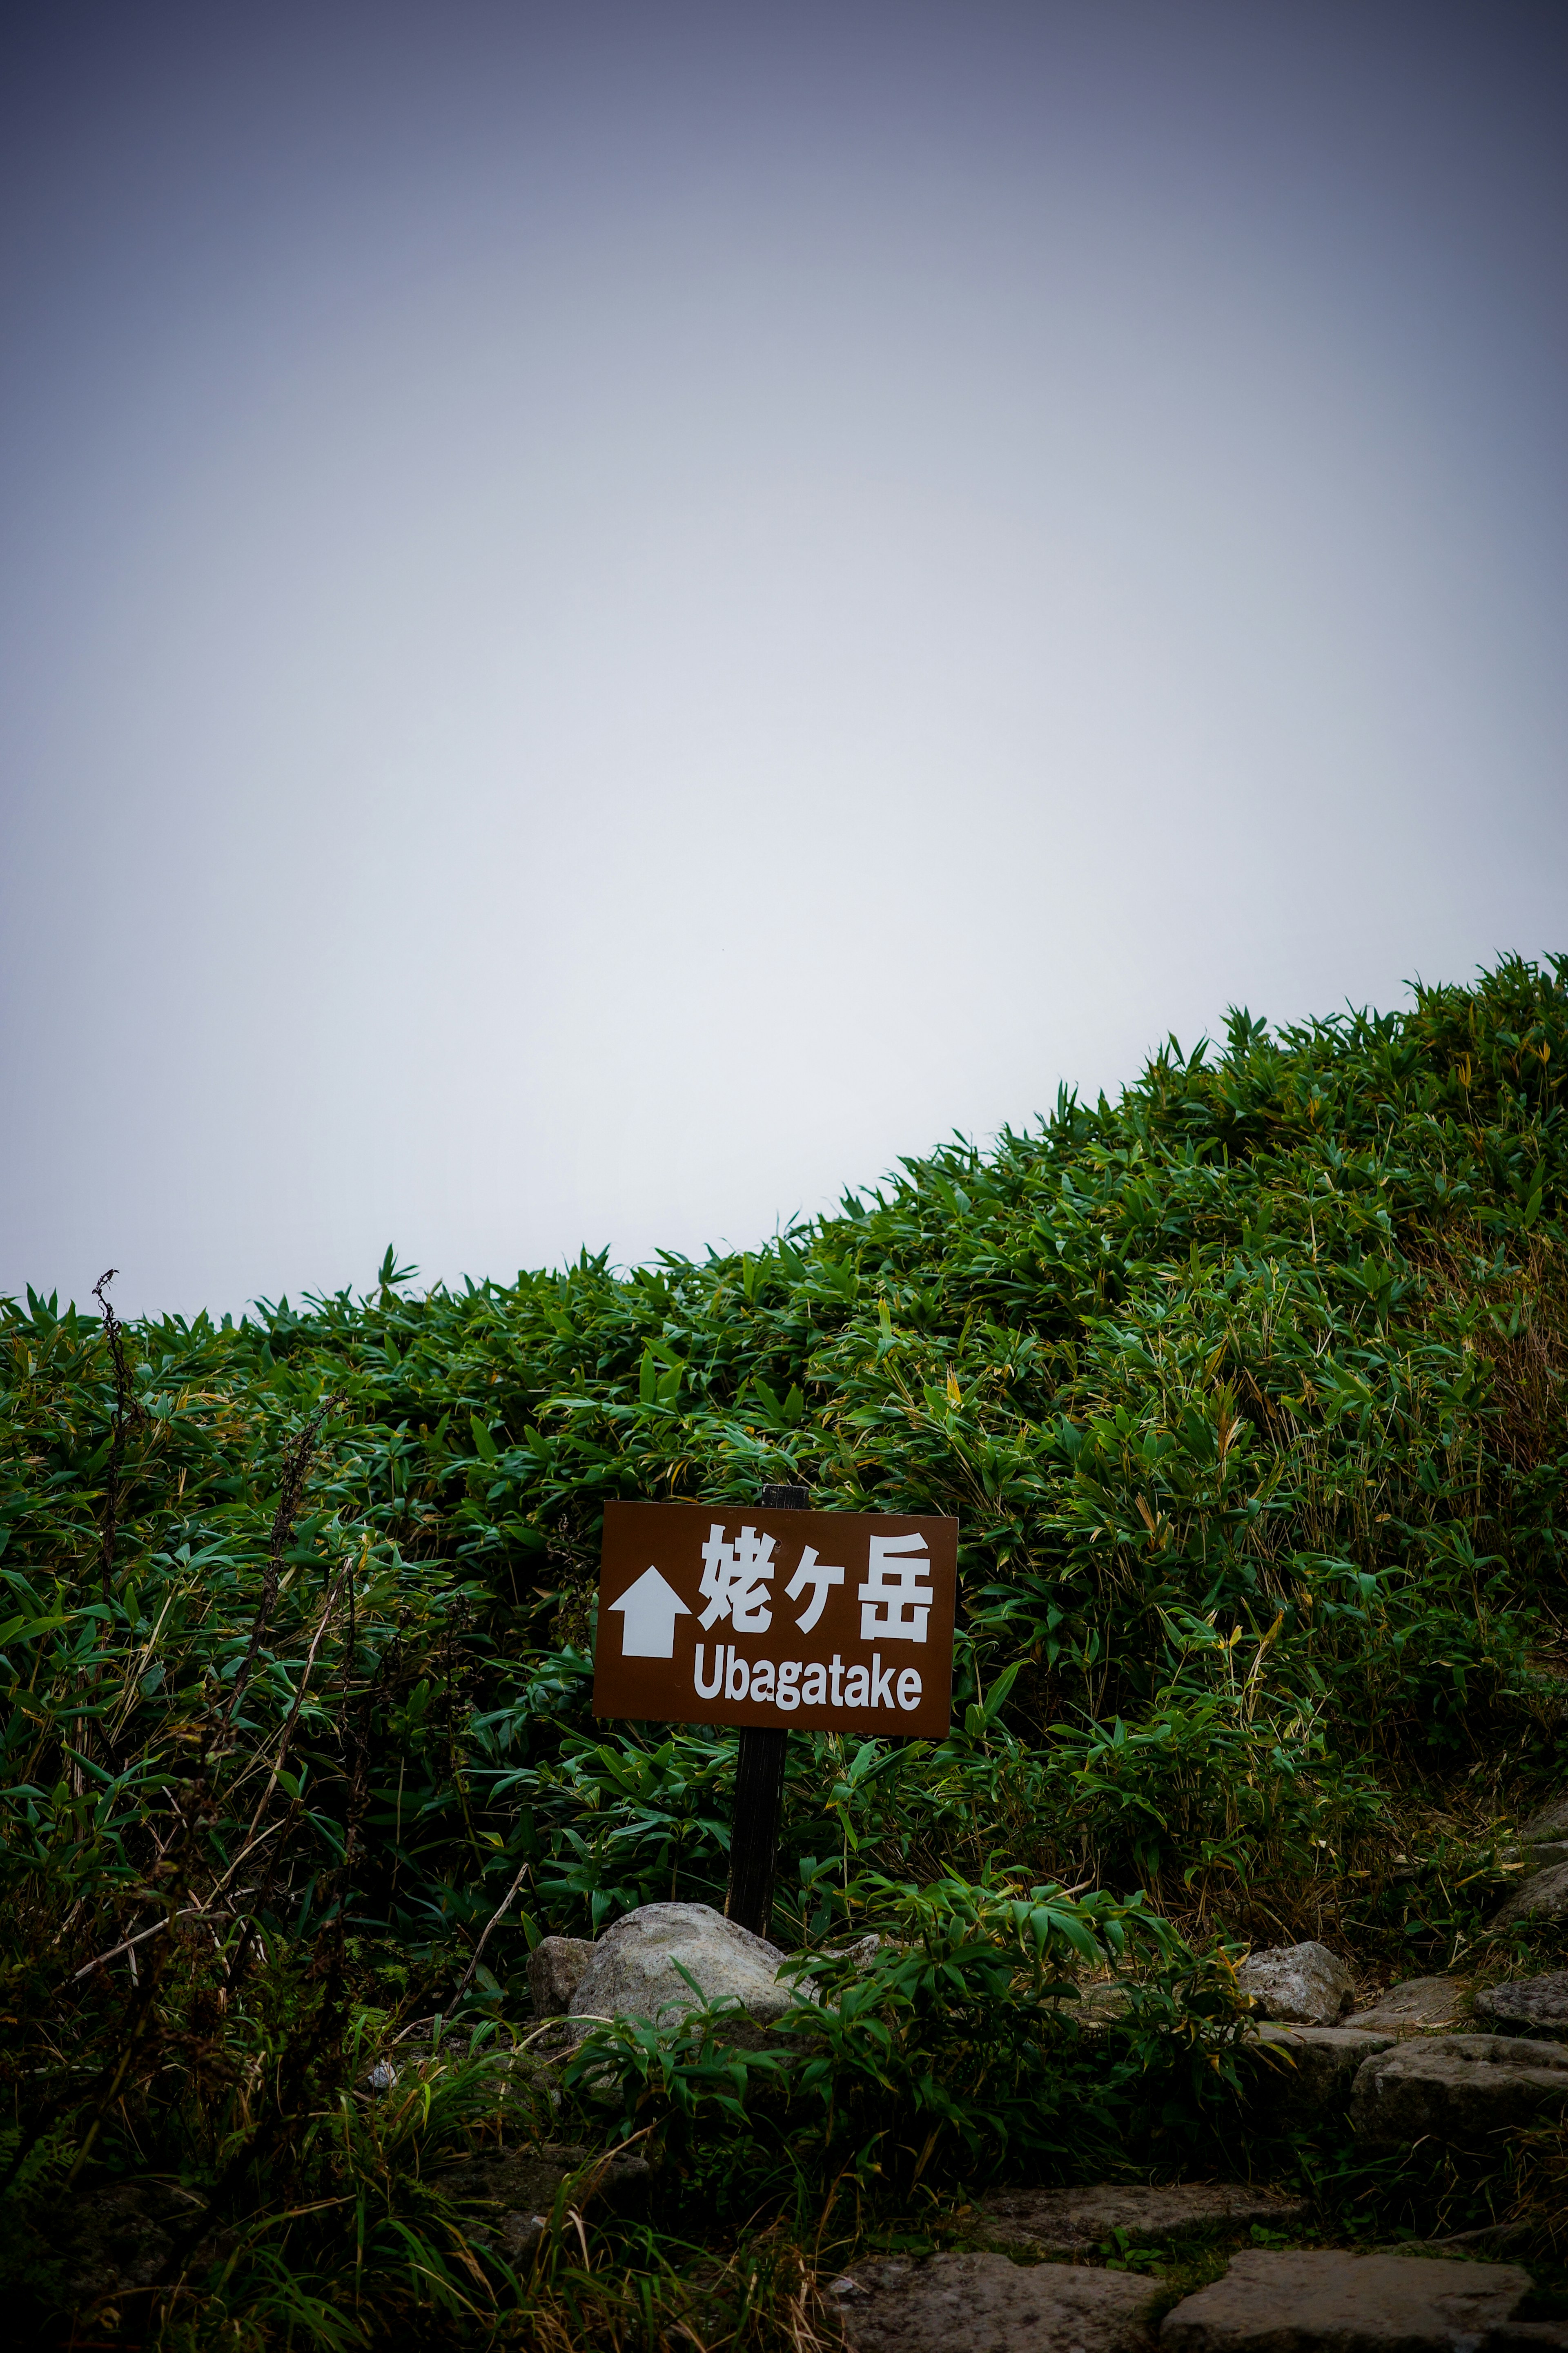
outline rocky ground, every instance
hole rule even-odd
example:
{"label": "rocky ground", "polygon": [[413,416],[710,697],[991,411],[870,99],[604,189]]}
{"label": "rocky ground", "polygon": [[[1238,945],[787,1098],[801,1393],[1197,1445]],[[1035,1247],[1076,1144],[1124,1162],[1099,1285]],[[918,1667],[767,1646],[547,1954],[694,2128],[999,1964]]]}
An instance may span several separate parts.
{"label": "rocky ground", "polygon": [[[1568,2298],[1542,2288],[1492,2234],[1363,2253],[1310,2244],[1309,2202],[1267,2184],[1189,2181],[1002,2189],[953,2214],[951,2252],[868,2259],[819,2285],[824,2327],[857,2353],[1522,2353],[1527,2347],[1568,2348]],[[1408,1978],[1358,2004],[1355,1979],[1341,1956],[1310,1942],[1251,1954],[1237,1973],[1276,2065],[1265,2080],[1281,2127],[1339,2121],[1365,2149],[1495,2147],[1500,2137],[1568,2115],[1568,1968],[1482,1985],[1458,1974]],[[690,2010],[694,1994],[741,2004],[735,2036],[762,2042],[795,1998],[785,1955],[702,1905],[652,1904],[623,1916],[594,1942],[550,1936],[531,1954],[529,1977],[539,2022],[527,2048],[497,2059],[501,2071],[538,2071],[572,2050],[593,2022],[618,2016],[668,2021]],[[445,2168],[440,2182],[472,2215],[474,2232],[515,2266],[527,2263],[562,2211],[638,2213],[650,2196],[645,2159],[548,2140],[511,2152],[487,2152]],[[157,2276],[184,2220],[179,2195],[153,2185],[121,2184],[84,2201],[73,2219],[69,2254],[81,2305]],[[1512,1918],[1568,1916],[1568,1799],[1531,1822],[1521,1839],[1525,1872],[1506,1906]],[[362,2092],[389,2093],[419,2053],[416,2038],[406,2037],[367,2073]],[[1088,1989],[1095,2005],[1115,2007],[1116,1988]],[[879,1948],[874,1936],[850,1953],[864,1961]]]}
{"label": "rocky ground", "polygon": [[[1102,2184],[1073,2190],[1014,2189],[988,2197],[972,2215],[972,2250],[866,2262],[828,2284],[827,2299],[854,2353],[1491,2353],[1568,2344],[1568,2316],[1519,2263],[1489,2260],[1472,2242],[1363,2253],[1288,2243],[1309,2222],[1306,2203],[1265,2186],[1188,2182],[1168,2187]],[[1359,2143],[1389,2148],[1429,2139],[1472,2149],[1518,2127],[1568,2114],[1568,1969],[1478,1989],[1462,1975],[1409,1978],[1358,2007],[1352,1971],[1321,1944],[1254,1953],[1237,1973],[1279,2061],[1276,2093],[1282,2123],[1344,2116]],[[777,2014],[780,1955],[699,1906],[653,1905],[619,1922],[595,1944],[548,1938],[533,1956],[531,1977],[541,2014],[678,2014],[691,2000],[678,1959],[711,1999],[737,1992],[759,2023]],[[1521,1835],[1525,1872],[1505,1906],[1509,1917],[1568,1915],[1568,1799],[1535,1818]],[[1247,2237],[1273,2242],[1236,2246],[1220,2277],[1172,2299],[1184,2249]],[[1137,2263],[1143,2250],[1168,2255],[1164,2265]]]}
{"label": "rocky ground", "polygon": [[939,2353],[939,2348],[964,2348],[964,2353],[1511,2353],[1513,2348],[1568,2347],[1568,2325],[1525,2319],[1533,2283],[1520,2265],[1331,2251],[1251,2249],[1234,2254],[1223,2277],[1170,2306],[1161,2281],[1120,2270],[1049,2263],[1024,2265],[1005,2255],[979,2253],[873,2263],[833,2284],[855,2353]]}

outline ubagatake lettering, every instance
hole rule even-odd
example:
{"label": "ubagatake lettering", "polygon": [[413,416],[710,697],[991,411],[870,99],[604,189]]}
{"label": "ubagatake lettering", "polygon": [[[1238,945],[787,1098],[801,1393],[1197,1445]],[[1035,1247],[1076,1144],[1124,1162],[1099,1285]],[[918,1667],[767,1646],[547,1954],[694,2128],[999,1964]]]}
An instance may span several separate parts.
{"label": "ubagatake lettering", "polygon": [[695,1650],[694,1683],[698,1698],[710,1701],[722,1695],[726,1702],[770,1704],[785,1714],[818,1706],[913,1711],[920,1704],[923,1683],[918,1669],[883,1667],[879,1652],[873,1652],[870,1663],[852,1662],[847,1669],[839,1653],[827,1662],[746,1660],[730,1645],[715,1645],[710,1680],[705,1680],[705,1645],[699,1643]]}

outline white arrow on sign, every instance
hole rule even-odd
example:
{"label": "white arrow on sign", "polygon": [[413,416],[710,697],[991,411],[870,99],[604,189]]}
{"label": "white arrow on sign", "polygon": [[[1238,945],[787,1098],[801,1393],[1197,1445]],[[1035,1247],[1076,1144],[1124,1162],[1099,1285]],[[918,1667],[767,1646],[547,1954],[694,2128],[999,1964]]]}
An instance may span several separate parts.
{"label": "white arrow on sign", "polygon": [[691,1614],[688,1607],[652,1565],[609,1609],[623,1613],[623,1655],[668,1659],[672,1658],[675,1617]]}

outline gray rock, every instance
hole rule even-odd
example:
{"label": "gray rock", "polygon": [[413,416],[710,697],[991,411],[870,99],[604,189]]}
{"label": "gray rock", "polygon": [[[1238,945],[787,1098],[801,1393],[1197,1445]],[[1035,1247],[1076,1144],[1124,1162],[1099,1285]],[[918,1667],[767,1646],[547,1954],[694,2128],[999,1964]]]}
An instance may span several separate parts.
{"label": "gray rock", "polygon": [[1366,2060],[1356,2075],[1350,2106],[1352,2129],[1363,2141],[1386,2146],[1413,2143],[1429,2134],[1446,2143],[1477,2147],[1496,2135],[1568,2111],[1568,2045],[1482,2033],[1406,2042]]}
{"label": "gray rock", "polygon": [[1532,1845],[1568,1840],[1568,1794],[1549,1802],[1521,1826],[1519,1836],[1524,1844]]}
{"label": "gray rock", "polygon": [[844,1946],[827,1948],[829,1957],[836,1960],[851,1962],[858,1970],[865,1971],[872,1966],[885,1947],[890,1947],[892,1939],[884,1939],[879,1932],[871,1931]]}
{"label": "gray rock", "polygon": [[652,2171],[643,2157],[621,2151],[605,2160],[578,2145],[546,2142],[535,2149],[485,2151],[438,2168],[432,2178],[440,2191],[473,2213],[472,2234],[493,2244],[513,2266],[531,2255],[551,2226],[560,2191],[570,2183],[572,2203],[583,2211],[598,2200],[620,2213],[640,2213],[647,2206]]}
{"label": "gray rock", "polygon": [[1349,2028],[1399,2036],[1445,2031],[1452,2028],[1466,2012],[1468,1998],[1468,1982],[1449,1976],[1411,1978],[1388,1989],[1366,2009],[1352,2012],[1344,2022]]}
{"label": "gray rock", "polygon": [[1110,2184],[1072,2189],[1035,2189],[993,2193],[980,2201],[986,2236],[994,2242],[1050,2256],[1071,2256],[1092,2251],[1120,2232],[1130,2244],[1156,2245],[1207,2230],[1263,2224],[1277,2229],[1305,2219],[1307,2203],[1269,2189],[1233,2183],[1186,2183],[1169,2186]]}
{"label": "gray rock", "polygon": [[1502,2031],[1515,2035],[1568,2036],[1568,1971],[1552,1971],[1520,1980],[1497,1984],[1476,1994],[1473,2006],[1478,2019],[1495,2023]]}
{"label": "gray rock", "polygon": [[1343,1963],[1324,1945],[1310,1940],[1289,1947],[1267,1948],[1252,1954],[1237,1970],[1239,1989],[1250,1999],[1258,2016],[1282,2022],[1313,2026],[1334,2025],[1354,2001],[1353,1983]]}
{"label": "gray rock", "polygon": [[551,2060],[536,2047],[525,2049],[500,2049],[486,2053],[487,2073],[493,2086],[497,2107],[504,2120],[502,2128],[521,2134],[544,2129],[563,2105],[560,2078]]}
{"label": "gray rock", "polygon": [[1125,1982],[1101,1980],[1089,1983],[1081,1989],[1079,2013],[1080,2023],[1087,2027],[1101,2027],[1113,2023],[1126,2015],[1133,2006],[1133,1989]]}
{"label": "gray rock", "polygon": [[527,1974],[535,2013],[542,2020],[567,2014],[578,1986],[594,1957],[595,1947],[590,1940],[547,1935],[529,1955]]}
{"label": "gray rock", "polygon": [[1273,2115],[1280,2126],[1306,2122],[1320,2115],[1343,2115],[1348,2108],[1356,2074],[1366,2059],[1394,2045],[1394,2037],[1350,2027],[1307,2028],[1265,2023],[1259,2030],[1260,2042],[1272,2059],[1266,2072],[1260,2068],[1252,2074],[1251,2097],[1255,2108]]}
{"label": "gray rock", "polygon": [[432,2183],[442,2194],[479,2215],[480,2235],[500,2235],[520,2212],[548,2219],[557,2193],[573,2170],[572,2160],[587,2153],[548,2144],[537,2149],[515,2151],[488,2151],[437,2168],[431,2175]]}
{"label": "gray rock", "polygon": [[1552,1920],[1568,1918],[1568,1862],[1531,1873],[1518,1883],[1495,1916],[1494,1926],[1508,1926],[1535,1915]]}
{"label": "gray rock", "polygon": [[853,2353],[1152,2353],[1156,2342],[1152,2320],[1162,2296],[1158,2284],[1121,2273],[1058,2264],[1018,2265],[1003,2254],[949,2254],[919,2261],[890,2260],[865,2264],[833,2284],[828,2293]]}
{"label": "gray rock", "polygon": [[542,2103],[552,2112],[560,2106],[561,2095],[558,2077],[536,2046],[525,2048],[486,2038],[474,2052],[475,2036],[460,2027],[443,2031],[437,2047],[427,2024],[408,2031],[356,2080],[356,2090],[382,2097],[406,2083],[411,2072],[416,2082],[444,2068],[459,2065],[477,2055],[499,2109],[512,2111],[514,2130],[518,2113],[529,2114]]}
{"label": "gray rock", "polygon": [[[634,1909],[604,1932],[591,1949],[593,1957],[573,1993],[569,2011],[574,2018],[631,2017],[671,2023],[700,2002],[736,1999],[752,2021],[766,2027],[783,2015],[795,1998],[792,1982],[777,1974],[787,1957],[779,1949],[704,1905],[657,1904]],[[695,1995],[676,1965],[689,1972],[700,1992]]]}
{"label": "gray rock", "polygon": [[199,2201],[160,2182],[131,2180],[63,2200],[51,2232],[61,2257],[61,2286],[64,2309],[75,2310],[157,2282],[174,2252],[175,2235],[200,2209]]}
{"label": "gray rock", "polygon": [[1551,2328],[1521,2335],[1512,2318],[1531,2288],[1530,2274],[1518,2266],[1334,2252],[1252,2250],[1235,2255],[1225,2277],[1181,2302],[1163,2321],[1159,2341],[1162,2353],[1480,2353],[1480,2349],[1529,2343],[1568,2345],[1568,2333]]}
{"label": "gray rock", "polygon": [[507,2210],[550,2204],[562,2183],[575,2175],[582,2202],[599,2198],[617,2211],[631,2212],[646,2202],[652,2172],[645,2158],[622,2151],[607,2158],[583,2145],[547,2141],[536,2147],[511,2150],[487,2149],[439,2168],[433,2177],[446,2195],[464,2202]]}
{"label": "gray rock", "polygon": [[551,2212],[517,2210],[504,2214],[489,2236],[506,2263],[515,2269],[531,2257],[542,2242],[551,2227]]}
{"label": "gray rock", "polygon": [[1100,1979],[1076,1986],[1047,1989],[1042,1998],[1057,2006],[1057,2015],[1086,2030],[1102,2029],[1124,2018],[1133,2007],[1134,1988],[1125,1980]]}

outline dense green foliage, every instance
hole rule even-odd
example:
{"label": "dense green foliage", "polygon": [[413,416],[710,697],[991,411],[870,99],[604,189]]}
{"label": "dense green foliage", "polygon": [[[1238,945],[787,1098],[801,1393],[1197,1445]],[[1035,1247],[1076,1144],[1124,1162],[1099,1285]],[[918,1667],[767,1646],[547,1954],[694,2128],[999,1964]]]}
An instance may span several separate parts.
{"label": "dense green foliage", "polygon": [[[1164,1050],[1119,1103],[1078,1103],[983,1152],[958,1142],[758,1250],[613,1273],[603,1261],[419,1296],[389,1253],[374,1293],[120,1329],[30,1293],[0,1323],[0,1634],[9,2141],[25,2186],[100,2163],[184,2173],[237,2212],[273,2178],[304,2181],[353,2040],[381,2016],[467,2010],[521,2024],[528,1945],[669,1894],[721,1902],[733,1739],[662,1726],[595,1728],[588,1713],[590,1601],[606,1494],[752,1502],[764,1481],[800,1480],[826,1508],[953,1512],[961,1523],[962,1622],[955,1728],[939,1746],[795,1737],[775,1935],[804,1948],[965,1883],[984,1911],[1039,1887],[1095,1888],[1177,1923],[1188,1943],[1334,1928],[1373,1957],[1447,1959],[1476,1939],[1500,1880],[1508,1811],[1549,1774],[1564,1688],[1568,1143],[1568,958],[1545,972],[1510,959],[1468,989],[1417,989],[1412,1009],[1277,1030],[1237,1013],[1223,1051]],[[1151,1964],[1183,2034],[1229,2034],[1213,2004],[1174,1940]],[[931,2063],[931,2109],[968,2166],[1004,2161]],[[696,2079],[653,2055],[637,2109],[674,2135]],[[888,1981],[878,1997],[891,2052],[914,1997]],[[1156,2065],[1147,2036],[1122,2040],[1126,2084]]]}

